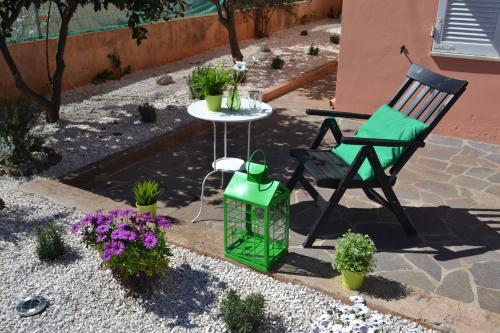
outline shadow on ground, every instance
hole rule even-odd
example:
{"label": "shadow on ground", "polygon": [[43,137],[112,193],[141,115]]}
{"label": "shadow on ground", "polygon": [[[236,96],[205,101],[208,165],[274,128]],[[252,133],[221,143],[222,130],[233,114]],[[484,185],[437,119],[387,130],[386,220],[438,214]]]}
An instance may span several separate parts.
{"label": "shadow on ground", "polygon": [[[7,242],[17,244],[20,240],[22,234],[30,234],[34,235],[37,227],[43,227],[52,222],[57,222],[68,218],[72,213],[68,212],[51,214],[35,218],[30,218],[30,212],[17,206],[6,207],[6,208],[0,212],[0,242]],[[0,251],[2,248],[0,244]]]}
{"label": "shadow on ground", "polygon": [[[378,250],[386,252],[430,254],[438,261],[445,261],[479,255],[500,249],[500,236],[498,228],[490,227],[497,225],[500,218],[500,209],[468,209],[452,208],[448,206],[430,207],[406,207],[406,211],[418,232],[416,236],[406,235],[396,219],[386,208],[350,208],[340,205],[331,215],[327,223],[321,226],[319,239],[328,240],[335,240],[349,229],[361,233],[370,235],[374,241]],[[320,215],[320,210],[311,201],[298,203],[291,206],[291,230],[305,237],[309,232],[313,220]],[[334,250],[334,241],[324,242],[314,248]]]}
{"label": "shadow on ground", "polygon": [[195,328],[190,322],[190,317],[204,313],[208,307],[212,306],[217,300],[217,295],[214,290],[210,290],[209,286],[223,290],[227,287],[215,277],[206,272],[200,270],[194,269],[189,264],[184,264],[169,271],[164,278],[155,284],[155,290],[149,298],[144,304],[145,308],[163,318],[176,319],[172,326],[179,326],[191,329]]}

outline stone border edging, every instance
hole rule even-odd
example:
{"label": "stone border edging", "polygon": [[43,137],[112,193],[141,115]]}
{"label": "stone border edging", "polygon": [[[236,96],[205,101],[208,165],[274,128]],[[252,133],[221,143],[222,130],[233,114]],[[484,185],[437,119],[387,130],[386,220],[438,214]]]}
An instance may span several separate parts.
{"label": "stone border edging", "polygon": [[306,72],[300,76],[290,80],[284,83],[268,88],[263,91],[262,100],[266,102],[276,99],[311,82],[336,71],[338,66],[338,62],[336,58],[336,60],[328,62],[324,64]]}

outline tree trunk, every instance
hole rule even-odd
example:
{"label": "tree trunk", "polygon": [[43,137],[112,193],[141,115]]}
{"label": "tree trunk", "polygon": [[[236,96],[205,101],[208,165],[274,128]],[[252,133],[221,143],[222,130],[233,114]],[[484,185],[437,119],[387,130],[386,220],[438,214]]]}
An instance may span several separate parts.
{"label": "tree trunk", "polygon": [[238,39],[236,30],[234,22],[234,20],[230,20],[227,27],[228,33],[229,41],[231,52],[233,59],[237,60],[238,61],[243,61],[243,55],[241,52]]}
{"label": "tree trunk", "polygon": [[20,90],[24,95],[29,97],[37,101],[47,110],[50,106],[50,101],[42,95],[37,93],[30,88],[26,83],[19,70],[7,46],[5,37],[0,36],[0,50],[2,54],[4,59],[7,64],[15,82],[16,88]]}
{"label": "tree trunk", "polygon": [[58,121],[61,102],[62,88],[62,81],[65,68],[64,56],[67,39],[69,23],[77,7],[78,1],[73,1],[66,10],[62,10],[62,8],[58,6],[61,18],[61,25],[59,30],[59,34],[56,57],[56,68],[52,80],[52,89],[51,104],[50,108],[46,110],[46,119],[48,123],[54,123]]}
{"label": "tree trunk", "polygon": [[254,33],[255,38],[259,39],[263,37],[262,34],[261,26],[262,24],[262,11],[260,8],[256,8],[255,11]]}
{"label": "tree trunk", "polygon": [[218,14],[219,20],[223,26],[227,29],[228,33],[228,37],[232,56],[234,60],[241,61],[243,60],[243,56],[241,52],[238,40],[236,28],[235,23],[235,9],[234,5],[233,0],[224,0],[221,6],[220,0],[209,0],[215,5]]}

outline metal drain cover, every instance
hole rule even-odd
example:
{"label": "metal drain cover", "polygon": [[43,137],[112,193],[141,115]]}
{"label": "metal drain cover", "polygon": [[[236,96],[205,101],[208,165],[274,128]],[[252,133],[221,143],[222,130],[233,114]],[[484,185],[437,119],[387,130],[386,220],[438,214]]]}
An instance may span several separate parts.
{"label": "metal drain cover", "polygon": [[48,302],[44,297],[40,296],[33,297],[27,298],[20,302],[16,307],[18,314],[22,317],[26,317],[35,315],[40,313],[46,309]]}

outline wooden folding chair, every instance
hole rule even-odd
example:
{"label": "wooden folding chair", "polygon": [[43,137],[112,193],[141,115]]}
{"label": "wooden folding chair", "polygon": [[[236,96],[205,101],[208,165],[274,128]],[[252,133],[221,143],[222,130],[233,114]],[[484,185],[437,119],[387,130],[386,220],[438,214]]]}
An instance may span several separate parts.
{"label": "wooden folding chair", "polygon": [[[424,141],[465,90],[468,83],[465,81],[453,79],[437,74],[417,65],[412,65],[402,86],[386,105],[407,116],[415,119],[429,126],[413,140],[405,140],[359,137],[344,137],[335,118],[370,119],[370,115],[334,111],[306,110],[306,114],[316,116],[326,117],[310,149],[292,149],[290,154],[300,162],[286,186],[293,191],[298,181],[322,209],[320,216],[313,223],[312,228],[303,244],[306,248],[312,246],[318,235],[319,226],[326,221],[328,216],[336,207],[347,189],[356,188],[361,188],[368,198],[384,206],[394,213],[407,234],[416,234],[416,230],[401,205],[393,189],[398,174],[416,151],[425,145]],[[351,163],[346,162],[331,150],[317,150],[329,129],[339,144],[358,145],[359,152]],[[402,153],[399,157],[390,167],[388,175],[381,164],[375,147],[403,147]],[[318,187],[336,189],[328,201],[324,200],[318,192],[304,177],[304,172],[310,175]],[[364,179],[357,173],[367,159],[374,175],[371,179]],[[374,189],[382,189],[385,198]]]}

